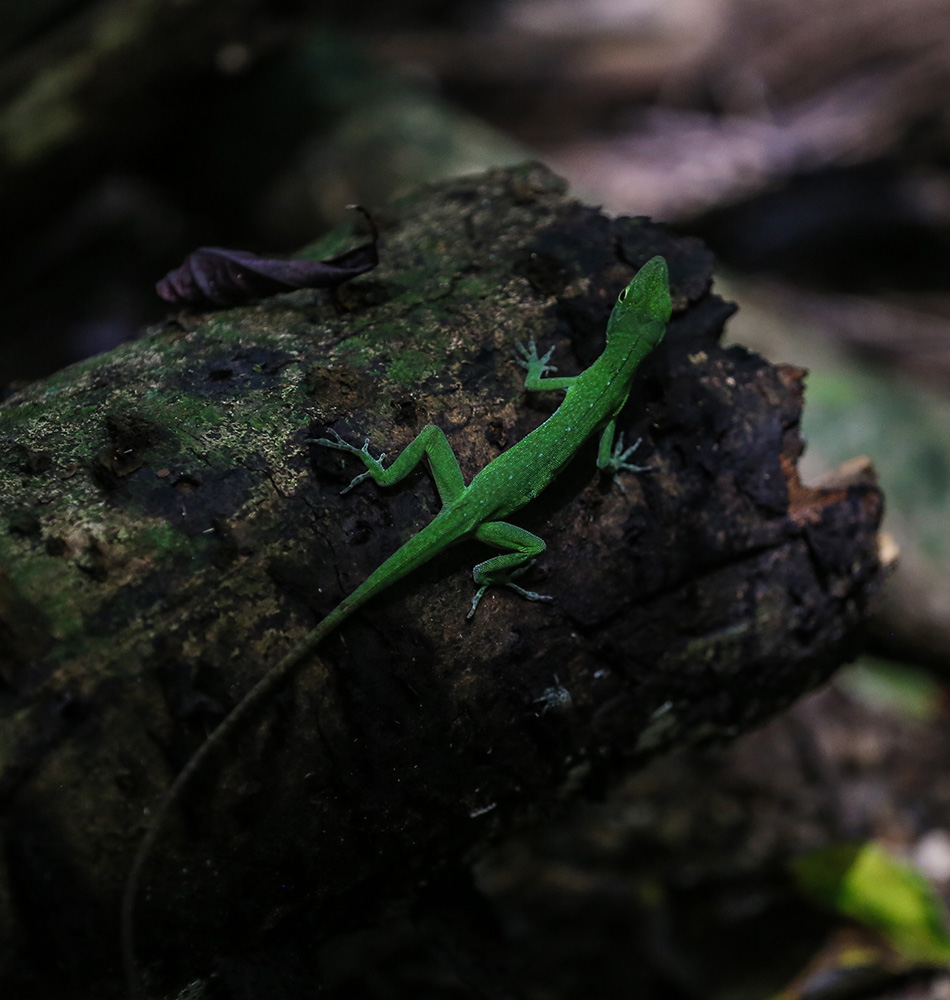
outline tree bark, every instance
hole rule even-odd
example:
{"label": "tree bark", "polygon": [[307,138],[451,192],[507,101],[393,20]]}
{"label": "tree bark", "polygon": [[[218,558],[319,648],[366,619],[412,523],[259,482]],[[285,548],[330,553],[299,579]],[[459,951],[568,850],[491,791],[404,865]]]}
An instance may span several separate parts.
{"label": "tree bark", "polygon": [[230,963],[279,964],[313,986],[313,943],[361,922],[556,806],[663,751],[731,737],[783,708],[856,653],[868,607],[883,577],[877,535],[883,499],[865,462],[825,488],[804,487],[796,475],[803,372],[717,343],[732,308],[710,292],[712,260],[705,248],[640,219],[611,219],[568,198],[560,181],[537,164],[433,185],[380,213],[382,265],[343,288],[337,305],[323,293],[300,292],[225,312],[180,315],[136,341],[28,387],[0,408],[0,633],[3,637],[0,783],[6,868],[0,874],[0,982],[52,991],[68,979],[73,997],[122,995],[116,979],[118,901],[133,852],[162,793],[201,742],[263,672],[439,508],[425,475],[385,492],[368,481],[343,497],[338,491],[360,470],[351,459],[311,443],[328,428],[396,454],[428,421],[443,427],[468,479],[558,405],[553,394],[525,394],[511,348],[531,336],[547,348],[564,375],[585,368],[601,351],[606,319],[617,291],[647,258],[662,252],[670,266],[675,313],[665,340],[642,367],[622,422],[649,472],[621,477],[623,489],[594,473],[595,441],[519,521],[545,538],[549,549],[524,579],[555,603],[527,603],[509,591],[490,591],[470,622],[471,566],[485,554],[477,544],[457,546],[353,617],[196,778],[146,871],[139,907],[142,951],[156,993]]}

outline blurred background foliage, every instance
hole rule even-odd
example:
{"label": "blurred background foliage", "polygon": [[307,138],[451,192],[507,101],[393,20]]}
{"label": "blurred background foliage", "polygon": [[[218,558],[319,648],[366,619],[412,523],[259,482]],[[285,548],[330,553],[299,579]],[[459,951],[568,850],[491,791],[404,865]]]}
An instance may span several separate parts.
{"label": "blurred background foliage", "polygon": [[[12,388],[84,356],[110,348],[167,314],[153,283],[199,244],[289,253],[343,218],[350,201],[373,207],[424,181],[536,156],[565,176],[578,196],[617,214],[647,215],[705,239],[720,259],[719,291],[742,305],[727,335],[775,360],[807,366],[805,479],[833,477],[836,466],[863,453],[874,460],[889,500],[887,525],[902,555],[870,640],[875,655],[798,711],[797,732],[811,732],[807,760],[820,759],[805,798],[820,794],[840,836],[885,839],[906,857],[917,857],[926,841],[929,873],[946,892],[950,874],[950,794],[925,746],[942,745],[950,648],[950,152],[950,1],[942,0],[598,0],[409,0],[405,2],[272,0],[4,0],[0,14],[0,359],[0,382]],[[847,716],[866,753],[827,737],[828,699]],[[691,995],[691,973],[659,977],[677,995]],[[856,800],[841,797],[843,774],[863,776]],[[880,741],[894,740],[912,755],[896,764]],[[817,844],[805,835],[775,854]],[[483,879],[509,888],[501,867]],[[724,995],[747,996],[732,978]]]}

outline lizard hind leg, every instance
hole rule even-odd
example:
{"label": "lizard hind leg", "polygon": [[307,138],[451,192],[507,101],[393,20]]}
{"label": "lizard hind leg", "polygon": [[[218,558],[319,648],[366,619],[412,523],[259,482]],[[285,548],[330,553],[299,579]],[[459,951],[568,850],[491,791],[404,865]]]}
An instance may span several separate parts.
{"label": "lizard hind leg", "polygon": [[508,586],[528,600],[552,601],[552,597],[539,594],[521,587],[512,581],[527,570],[537,557],[545,551],[545,543],[541,538],[523,528],[501,521],[483,523],[475,532],[476,539],[497,548],[511,550],[501,555],[495,556],[476,565],[473,571],[474,580],[478,588],[467,617],[471,618],[488,587],[496,585]]}

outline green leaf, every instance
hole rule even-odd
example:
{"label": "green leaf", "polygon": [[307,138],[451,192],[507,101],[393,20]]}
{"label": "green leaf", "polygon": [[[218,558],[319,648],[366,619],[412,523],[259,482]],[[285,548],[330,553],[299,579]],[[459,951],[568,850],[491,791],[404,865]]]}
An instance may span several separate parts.
{"label": "green leaf", "polygon": [[793,861],[790,867],[800,890],[816,901],[881,933],[897,951],[914,963],[933,965],[950,964],[950,939],[941,902],[931,886],[916,869],[892,856],[873,842],[862,845],[837,844],[806,855]]}
{"label": "green leaf", "polygon": [[870,708],[895,714],[905,719],[927,722],[935,720],[942,710],[943,686],[927,671],[905,664],[864,656],[855,663],[838,672],[834,680],[835,685],[849,696]]}

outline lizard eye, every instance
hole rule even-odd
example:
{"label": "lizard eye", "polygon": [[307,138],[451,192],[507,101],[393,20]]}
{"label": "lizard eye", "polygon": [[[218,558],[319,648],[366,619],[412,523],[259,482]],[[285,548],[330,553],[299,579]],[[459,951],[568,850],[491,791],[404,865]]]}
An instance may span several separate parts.
{"label": "lizard eye", "polygon": [[624,288],[620,293],[618,297],[618,302],[623,302],[627,295],[628,289]]}

